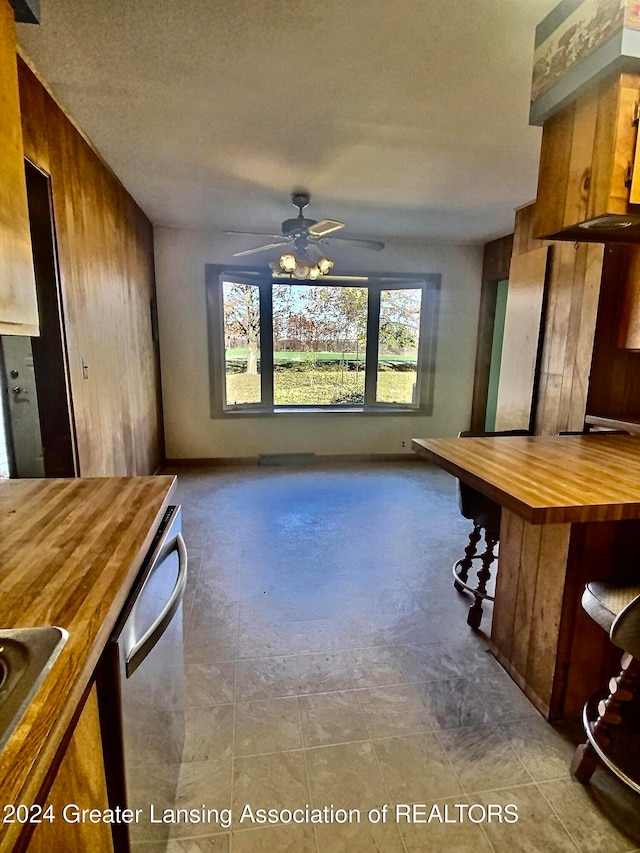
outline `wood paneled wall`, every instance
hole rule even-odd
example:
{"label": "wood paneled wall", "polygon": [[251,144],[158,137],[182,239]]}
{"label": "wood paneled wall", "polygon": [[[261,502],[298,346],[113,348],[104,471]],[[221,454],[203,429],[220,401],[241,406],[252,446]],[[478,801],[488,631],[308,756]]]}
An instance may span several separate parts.
{"label": "wood paneled wall", "polygon": [[514,255],[524,253],[544,245],[553,245],[554,249],[549,276],[543,332],[543,345],[538,387],[535,426],[535,434],[553,434],[563,430],[581,430],[584,423],[601,279],[604,248],[601,244],[574,244],[570,242],[533,240],[531,227],[534,208],[533,204],[517,211],[514,238]]}
{"label": "wood paneled wall", "polygon": [[77,436],[81,476],[130,475],[153,473],[162,461],[163,450],[159,355],[152,333],[151,303],[155,295],[152,225],[110,170],[72,124],[25,63],[19,61],[19,80],[25,156],[51,177],[64,316],[69,359],[72,400]]}
{"label": "wood paneled wall", "polygon": [[620,330],[626,328],[625,310],[629,310],[629,306],[624,297],[629,284],[637,277],[640,263],[640,248],[628,245],[607,246],[604,262],[601,292],[595,338],[591,379],[587,408],[587,414],[626,421],[640,422],[640,352],[620,348]]}
{"label": "wood paneled wall", "polygon": [[528,252],[512,256],[506,305],[495,420],[495,430],[531,429],[532,411],[535,407],[537,380],[536,373],[539,359],[540,335],[544,310],[547,270],[551,253],[550,247],[544,246]]}

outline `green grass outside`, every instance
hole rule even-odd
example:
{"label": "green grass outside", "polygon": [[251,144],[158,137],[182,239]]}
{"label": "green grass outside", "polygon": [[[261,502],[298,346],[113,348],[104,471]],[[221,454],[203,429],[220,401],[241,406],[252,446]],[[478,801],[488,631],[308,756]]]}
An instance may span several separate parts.
{"label": "green grass outside", "polygon": [[[274,373],[274,404],[279,405],[332,405],[337,398],[349,400],[349,395],[364,395],[364,372],[346,371],[320,371],[308,370],[303,373],[285,370]],[[413,385],[416,380],[416,371],[405,372],[381,372],[378,376],[378,402],[407,404],[412,402]],[[227,399],[229,404],[245,402],[258,402],[260,397],[260,376],[243,373],[227,374]]]}
{"label": "green grass outside", "polygon": [[[339,361],[343,360],[355,361],[356,359],[363,362],[365,355],[363,348],[359,353],[351,352],[344,353],[332,352],[304,352],[282,351],[274,351],[274,361],[308,361],[313,362],[314,360],[323,361]],[[247,348],[238,348],[236,349],[226,349],[225,354],[227,360],[246,360],[247,356]],[[417,356],[413,355],[380,354],[379,360],[400,361],[415,361]]]}

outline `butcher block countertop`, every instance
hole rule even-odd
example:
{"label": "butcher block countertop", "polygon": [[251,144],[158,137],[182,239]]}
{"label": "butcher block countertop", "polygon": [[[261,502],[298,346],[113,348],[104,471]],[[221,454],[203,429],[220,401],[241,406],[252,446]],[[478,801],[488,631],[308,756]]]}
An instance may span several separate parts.
{"label": "butcher block countertop", "polygon": [[[173,476],[154,477],[16,480],[0,481],[0,629],[55,625],[66,629],[70,636],[23,718],[0,754],[0,810],[6,804],[30,804],[37,800],[44,780],[92,677],[93,671],[131,588],[165,510],[175,481]],[[0,851],[11,850],[20,831],[20,825],[0,826]]]}
{"label": "butcher block countertop", "polygon": [[413,439],[411,448],[532,524],[614,521],[640,518],[640,436],[592,434],[575,436],[549,436]]}

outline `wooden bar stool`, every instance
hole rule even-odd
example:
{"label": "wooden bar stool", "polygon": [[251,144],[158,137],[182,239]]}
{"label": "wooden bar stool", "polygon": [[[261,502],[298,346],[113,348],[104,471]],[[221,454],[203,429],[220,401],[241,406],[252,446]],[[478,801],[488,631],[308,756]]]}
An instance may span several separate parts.
{"label": "wooden bar stool", "polygon": [[[620,674],[608,681],[609,696],[604,700],[591,699],[585,705],[583,717],[587,741],[576,749],[569,771],[580,783],[587,784],[596,768],[599,759],[632,789],[640,794],[640,776],[635,768],[630,768],[625,758],[637,756],[640,739],[640,719],[632,717],[640,696],[640,585],[620,586],[599,582],[587,583],[582,599],[582,606],[595,622],[608,632],[612,643],[623,650]],[[638,739],[634,748],[619,743],[626,728],[632,730],[631,736]]]}
{"label": "wooden bar stool", "polygon": [[[464,552],[464,557],[453,564],[454,588],[459,592],[469,591],[474,597],[467,616],[467,624],[476,631],[480,627],[482,616],[482,605],[485,600],[493,601],[494,597],[487,592],[487,584],[491,577],[491,566],[496,558],[495,548],[499,538],[501,515],[501,507],[493,501],[465,483],[458,481],[458,494],[459,506],[462,516],[472,521],[473,527],[469,535],[469,540]],[[468,583],[468,579],[474,560],[480,562],[475,584]],[[485,550],[478,555],[478,547],[484,531]]]}
{"label": "wooden bar stool", "polygon": [[[501,506],[464,482],[457,480],[459,510],[462,516],[472,521],[473,526],[463,557],[453,564],[454,588],[459,592],[469,592],[475,597],[467,615],[467,623],[474,631],[479,629],[483,615],[482,606],[485,600],[493,601],[495,597],[487,592],[487,584],[491,578],[491,567],[496,558],[495,550],[499,540],[501,516]],[[530,435],[528,430],[513,430],[498,432],[485,432],[481,433],[465,431],[459,433],[458,438],[473,437],[522,436]],[[468,583],[469,574],[475,561],[480,563],[474,584]],[[484,551],[478,555],[478,547],[484,533]]]}

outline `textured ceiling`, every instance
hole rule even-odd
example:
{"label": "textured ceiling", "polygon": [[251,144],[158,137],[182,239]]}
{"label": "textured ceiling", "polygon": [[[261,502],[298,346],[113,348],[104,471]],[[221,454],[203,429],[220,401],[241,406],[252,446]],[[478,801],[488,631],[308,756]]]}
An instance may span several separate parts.
{"label": "textured ceiling", "polygon": [[292,189],[305,188],[313,194],[308,216],[336,218],[348,223],[341,235],[484,241],[512,230],[514,208],[534,198],[541,129],[527,126],[534,29],[558,0],[322,0],[41,0],[41,26],[17,25],[21,49],[154,223],[174,226],[271,231],[295,212],[288,201]]}

